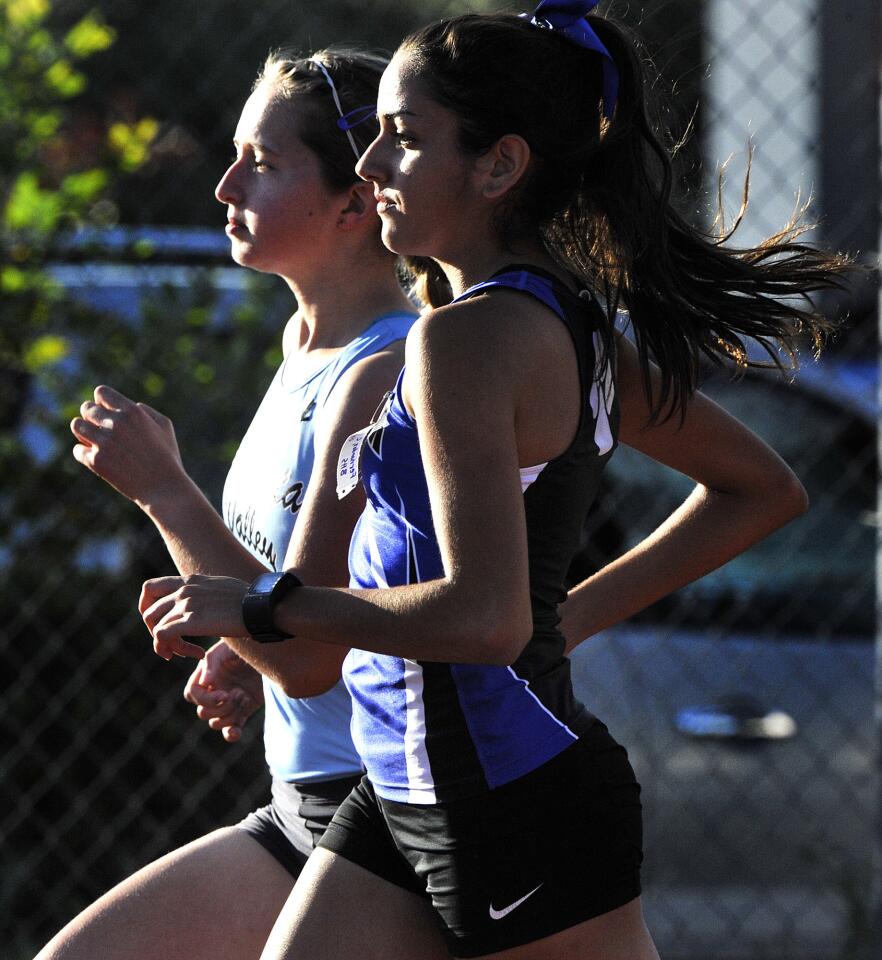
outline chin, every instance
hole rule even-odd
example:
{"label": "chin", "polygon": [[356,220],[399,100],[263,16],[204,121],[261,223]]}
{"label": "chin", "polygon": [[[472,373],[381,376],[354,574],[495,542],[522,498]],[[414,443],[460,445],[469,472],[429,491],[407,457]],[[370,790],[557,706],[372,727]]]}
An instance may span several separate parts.
{"label": "chin", "polygon": [[399,238],[398,233],[393,226],[384,221],[381,228],[381,239],[384,246],[390,251],[399,255],[405,255],[405,251],[399,248]]}
{"label": "chin", "polygon": [[262,272],[266,272],[260,262],[260,258],[249,244],[240,244],[234,242],[231,248],[231,257],[234,262],[241,266],[256,270]]}
{"label": "chin", "polygon": [[414,240],[408,240],[406,233],[392,225],[384,222],[381,231],[381,239],[385,247],[392,252],[400,256],[433,256],[420,248],[420,244]]}

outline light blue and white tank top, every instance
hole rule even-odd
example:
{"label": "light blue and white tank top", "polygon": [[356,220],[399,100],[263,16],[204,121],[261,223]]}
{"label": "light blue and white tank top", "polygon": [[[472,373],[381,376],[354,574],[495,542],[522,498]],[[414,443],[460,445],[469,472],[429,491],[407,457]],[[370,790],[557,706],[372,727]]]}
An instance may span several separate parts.
{"label": "light blue and white tank top", "polygon": [[[355,363],[404,338],[416,317],[398,313],[381,316],[322,367],[301,380],[295,380],[287,367],[288,337],[283,341],[284,359],[240,445],[227,476],[223,496],[223,517],[239,541],[271,570],[281,570],[311,476],[314,460],[314,421],[341,376]],[[290,782],[320,781],[357,774],[363,768],[350,736],[351,700],[342,682],[321,696],[304,699],[289,699],[275,683],[264,678],[265,713],[264,734],[266,761],[274,777]]]}
{"label": "light blue and white tank top", "polygon": [[[569,329],[578,359],[583,395],[580,424],[571,446],[556,459],[520,471],[527,533],[533,636],[512,666],[421,661],[352,649],[344,662],[344,679],[353,697],[353,737],[376,793],[389,800],[432,805],[482,793],[529,773],[571,745],[596,720],[574,697],[556,606],[565,598],[564,577],[578,547],[582,524],[598,488],[601,472],[616,444],[618,413],[611,367],[600,336],[601,311],[595,300],[579,298],[552,276],[536,269],[513,265],[466,292],[460,299],[497,288],[520,291],[543,302]],[[416,424],[403,403],[400,379],[361,448],[360,471],[368,502],[353,534],[350,552],[351,587],[371,588],[423,582],[443,576],[443,566],[434,528]]]}

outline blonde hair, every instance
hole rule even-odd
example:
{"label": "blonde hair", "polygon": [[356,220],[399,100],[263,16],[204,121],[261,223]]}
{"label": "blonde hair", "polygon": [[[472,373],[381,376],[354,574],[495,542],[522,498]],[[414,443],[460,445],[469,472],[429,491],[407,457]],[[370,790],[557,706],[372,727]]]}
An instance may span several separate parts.
{"label": "blonde hair", "polygon": [[[357,179],[354,170],[355,161],[347,132],[336,124],[340,117],[331,88],[319,64],[325,69],[332,80],[344,114],[376,103],[379,80],[388,62],[382,56],[344,47],[334,47],[320,50],[308,57],[298,56],[290,47],[271,51],[257,76],[252,89],[269,88],[277,98],[287,101],[296,101],[298,109],[296,124],[299,138],[319,158],[323,176],[332,189],[343,189]],[[374,114],[370,112],[364,120],[349,131],[358,150],[362,152],[378,133],[378,125]]]}

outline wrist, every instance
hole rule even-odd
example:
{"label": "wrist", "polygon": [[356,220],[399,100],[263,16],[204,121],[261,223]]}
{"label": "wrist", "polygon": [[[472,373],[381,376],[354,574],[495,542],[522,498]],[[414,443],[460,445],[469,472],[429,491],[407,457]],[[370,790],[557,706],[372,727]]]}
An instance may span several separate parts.
{"label": "wrist", "polygon": [[287,639],[291,639],[293,635],[280,630],[276,626],[274,620],[275,607],[289,592],[302,586],[302,582],[291,572],[266,572],[260,574],[251,584],[242,601],[242,616],[246,629],[253,640],[262,643],[276,642]]}
{"label": "wrist", "polygon": [[152,521],[161,522],[182,513],[190,513],[195,503],[206,499],[202,493],[186,472],[181,467],[180,471],[172,473],[165,477],[162,482],[154,485],[148,490],[132,498],[135,503]]}

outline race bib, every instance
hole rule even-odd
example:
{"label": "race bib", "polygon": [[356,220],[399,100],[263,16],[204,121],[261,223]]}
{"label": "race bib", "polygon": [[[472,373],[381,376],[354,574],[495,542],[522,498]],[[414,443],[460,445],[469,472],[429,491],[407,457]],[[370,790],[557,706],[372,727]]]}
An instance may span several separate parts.
{"label": "race bib", "polygon": [[363,445],[371,434],[386,427],[388,423],[388,414],[393,396],[392,392],[388,392],[381,402],[369,425],[350,435],[344,442],[338,459],[336,492],[339,499],[343,499],[358,485],[360,478],[360,464]]}

